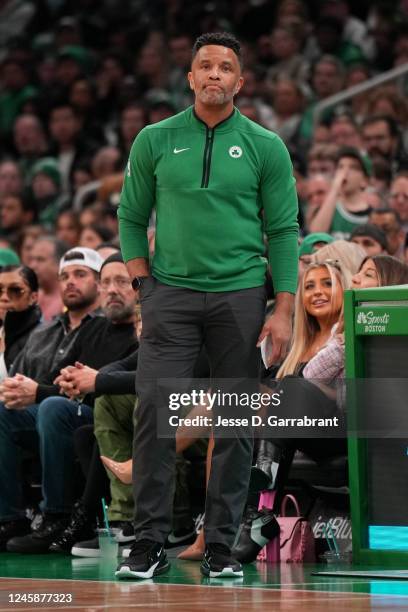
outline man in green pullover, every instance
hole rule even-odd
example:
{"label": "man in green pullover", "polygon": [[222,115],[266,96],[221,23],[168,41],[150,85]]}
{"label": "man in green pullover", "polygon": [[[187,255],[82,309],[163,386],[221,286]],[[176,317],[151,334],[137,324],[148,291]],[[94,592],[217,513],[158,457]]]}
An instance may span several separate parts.
{"label": "man in green pullover", "polygon": [[[146,127],[138,135],[131,149],[119,209],[121,247],[134,287],[140,291],[143,325],[136,384],[140,400],[138,426],[135,432],[133,462],[136,541],[127,560],[121,564],[115,575],[120,578],[149,578],[170,568],[163,546],[171,527],[171,510],[174,491],[175,439],[157,436],[163,420],[169,420],[168,405],[160,396],[161,379],[172,379],[172,391],[186,391],[185,379],[191,378],[197,355],[204,343],[209,358],[212,376],[211,391],[225,390],[232,379],[250,380],[255,391],[260,368],[259,343],[269,335],[273,346],[271,363],[283,359],[291,336],[291,320],[297,276],[297,200],[291,162],[286,147],[277,136],[242,116],[232,103],[243,84],[240,43],[230,34],[211,33],[200,36],[193,47],[193,59],[188,79],[195,96],[194,106],[166,120]],[[245,505],[252,457],[252,435],[237,435],[237,429],[222,435],[213,427],[215,442],[205,508],[205,532],[206,550],[200,570],[208,576],[242,576],[242,567],[230,554]],[[275,311],[265,323],[265,278],[267,260],[264,256],[264,233],[268,241],[268,252],[276,297]],[[149,267],[147,229],[153,208],[156,212],[156,238],[154,259]],[[213,409],[213,425],[226,408],[216,404]],[[242,410],[236,405],[230,414],[241,416]],[[250,418],[252,411],[246,407],[246,416]]]}

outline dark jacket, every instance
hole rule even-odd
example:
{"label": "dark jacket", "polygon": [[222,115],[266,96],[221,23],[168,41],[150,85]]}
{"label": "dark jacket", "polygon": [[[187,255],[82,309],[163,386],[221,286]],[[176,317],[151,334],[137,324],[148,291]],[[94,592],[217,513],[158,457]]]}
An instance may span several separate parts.
{"label": "dark jacket", "polygon": [[17,373],[23,374],[40,383],[51,383],[50,374],[57,369],[59,365],[64,359],[69,351],[72,347],[78,334],[88,325],[94,324],[98,320],[103,318],[102,310],[98,309],[85,316],[82,320],[80,325],[74,329],[69,329],[69,316],[65,313],[57,317],[52,321],[39,326],[30,336],[22,352],[17,356],[9,373],[11,376]]}
{"label": "dark jacket", "polygon": [[[121,360],[113,362],[101,368],[96,377],[95,382],[95,395],[109,394],[111,395],[132,394],[137,394],[135,383],[135,379],[138,359],[138,348],[125,358]],[[210,378],[210,372],[208,358],[206,350],[202,348],[197,359],[194,369],[193,378],[198,381],[201,388],[203,381]]]}
{"label": "dark jacket", "polygon": [[109,394],[111,395],[132,394],[136,394],[135,380],[138,357],[138,348],[125,358],[121,360],[113,362],[101,368],[96,377],[95,382],[95,395]]}
{"label": "dark jacket", "polygon": [[[66,351],[62,359],[58,359],[56,365],[50,369],[46,378],[41,381],[37,390],[36,401],[40,402],[47,397],[59,394],[59,387],[52,384],[62,368],[73,365],[78,361],[90,367],[98,370],[105,365],[123,358],[134,352],[138,345],[133,323],[115,324],[105,317],[95,317],[92,321],[87,323],[76,337],[74,341]],[[94,395],[88,395],[83,401],[89,405],[93,404]]]}
{"label": "dark jacket", "polygon": [[14,311],[7,312],[4,323],[5,341],[5,352],[4,354],[6,366],[8,371],[12,368],[13,363],[19,354],[24,348],[30,335],[36,327],[40,324],[42,315],[39,306],[35,304],[20,312]]}

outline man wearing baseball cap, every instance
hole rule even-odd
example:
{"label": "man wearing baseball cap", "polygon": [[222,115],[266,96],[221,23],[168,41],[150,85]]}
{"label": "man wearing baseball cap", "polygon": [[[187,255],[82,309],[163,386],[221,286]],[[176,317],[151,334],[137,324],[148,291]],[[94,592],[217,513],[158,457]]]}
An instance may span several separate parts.
{"label": "man wearing baseball cap", "polygon": [[[5,379],[0,387],[0,490],[0,550],[12,539],[17,545],[11,551],[26,552],[46,552],[52,538],[63,529],[71,508],[75,480],[73,440],[73,432],[77,427],[93,422],[92,408],[85,403],[80,405],[65,398],[57,397],[59,389],[52,384],[61,368],[78,362],[97,368],[126,356],[137,347],[132,321],[116,325],[114,319],[106,317],[100,308],[100,290],[99,275],[103,260],[95,250],[77,246],[64,254],[59,264],[59,279],[62,298],[66,311],[51,322],[42,326],[32,334],[23,351],[14,363],[10,378]],[[25,517],[21,483],[17,472],[18,440],[24,430],[25,439],[39,440],[42,469],[43,519],[34,531]],[[53,410],[46,406],[45,398],[54,401]]]}
{"label": "man wearing baseball cap", "polygon": [[311,262],[313,253],[320,248],[334,241],[334,238],[329,234],[322,232],[317,232],[308,235],[304,238],[299,247],[299,269],[298,267],[299,279],[303,274],[307,265]]}
{"label": "man wearing baseball cap", "polygon": [[308,235],[304,238],[299,247],[299,258],[310,255],[316,250],[321,247],[334,241],[334,239],[331,235],[324,232],[317,232]]}

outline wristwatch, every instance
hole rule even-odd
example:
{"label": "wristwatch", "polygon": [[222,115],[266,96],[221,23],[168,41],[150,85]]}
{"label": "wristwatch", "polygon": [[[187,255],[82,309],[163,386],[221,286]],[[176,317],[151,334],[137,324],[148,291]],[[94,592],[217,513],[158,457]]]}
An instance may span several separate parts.
{"label": "wristwatch", "polygon": [[142,286],[144,282],[148,277],[146,276],[142,276],[144,277],[134,277],[131,283],[131,285],[134,291],[138,291]]}

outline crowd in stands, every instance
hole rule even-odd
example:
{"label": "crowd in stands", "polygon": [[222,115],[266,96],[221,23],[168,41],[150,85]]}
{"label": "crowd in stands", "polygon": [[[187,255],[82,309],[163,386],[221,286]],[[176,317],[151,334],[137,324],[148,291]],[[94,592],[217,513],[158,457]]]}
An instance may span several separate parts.
{"label": "crowd in stands", "polygon": [[[134,385],[141,325],[139,305],[120,251],[116,211],[131,144],[144,126],[168,118],[194,103],[187,79],[194,39],[204,31],[232,31],[241,41],[244,51],[244,85],[235,102],[240,112],[280,136],[291,153],[299,200],[299,280],[293,340],[288,357],[274,372],[279,380],[291,375],[311,379],[344,377],[343,293],[344,289],[408,283],[408,75],[319,110],[319,103],[388,70],[408,64],[408,4],[404,0],[364,1],[355,6],[348,0],[272,0],[200,3],[183,0],[126,0],[122,2],[83,0],[80,5],[69,0],[4,0],[0,8],[0,550],[30,553],[56,551],[96,557],[100,552],[94,530],[96,517],[102,520],[100,498],[109,500],[108,514],[121,546],[133,540],[133,501],[130,482],[133,429],[137,421],[137,392]],[[167,543],[193,543],[190,559],[203,554],[203,534],[196,543],[189,498],[185,457],[207,459],[207,477],[212,445],[201,439],[178,440],[177,487],[174,504],[173,539]],[[253,465],[264,474],[264,486],[283,490],[295,450],[311,451],[306,441],[290,448],[278,440],[264,440],[257,447]],[[40,474],[29,475],[41,482],[40,516],[32,522],[26,462],[40,456]],[[209,368],[204,354],[197,364],[197,378],[207,378]],[[345,452],[344,439],[336,446],[321,445],[317,453]],[[338,410],[334,399],[317,401],[315,410]],[[154,254],[154,217],[148,231],[150,253]],[[321,291],[323,306],[312,300]],[[273,288],[269,278],[269,295],[273,300]]]}

